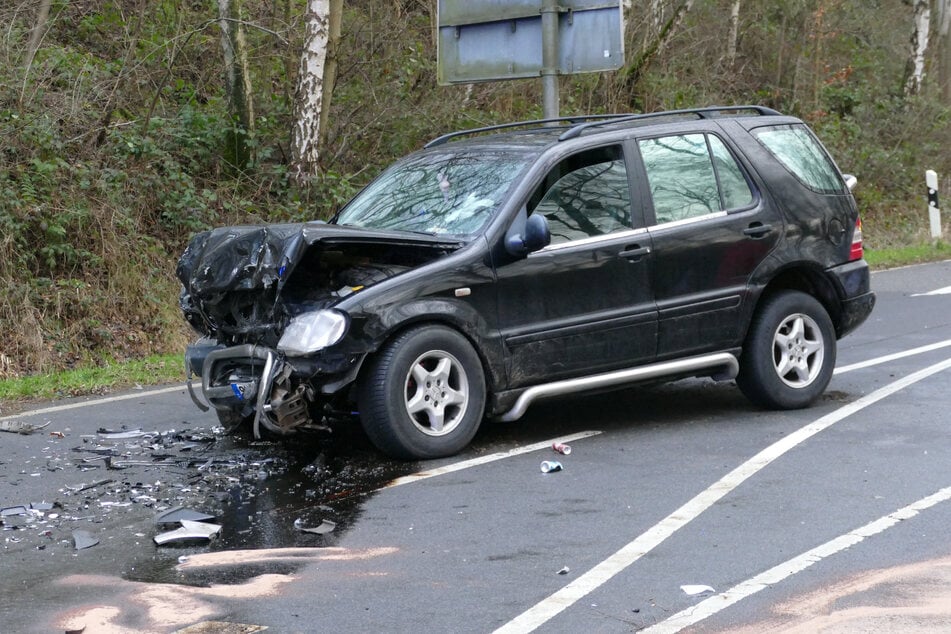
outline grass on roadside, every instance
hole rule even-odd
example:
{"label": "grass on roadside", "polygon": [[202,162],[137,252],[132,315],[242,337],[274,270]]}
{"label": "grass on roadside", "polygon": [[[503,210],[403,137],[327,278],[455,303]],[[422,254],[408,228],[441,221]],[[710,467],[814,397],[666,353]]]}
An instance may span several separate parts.
{"label": "grass on roadside", "polygon": [[51,374],[30,376],[0,380],[0,403],[32,399],[42,399],[47,400],[72,396],[106,393],[113,390],[141,385],[150,385],[185,381],[184,361],[180,354],[154,356],[127,362],[109,362],[102,366],[86,367]]}
{"label": "grass on roadside", "polygon": [[874,249],[866,248],[864,254],[865,259],[873,269],[884,269],[921,263],[951,259],[951,244],[940,241],[935,242],[902,247],[882,249]]}

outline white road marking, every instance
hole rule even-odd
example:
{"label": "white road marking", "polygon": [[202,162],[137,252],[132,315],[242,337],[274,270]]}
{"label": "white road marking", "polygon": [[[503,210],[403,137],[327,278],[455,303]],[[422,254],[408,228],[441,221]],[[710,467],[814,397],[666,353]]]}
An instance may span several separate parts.
{"label": "white road marking", "polygon": [[912,294],[911,297],[933,296],[940,295],[944,295],[951,294],[951,286],[946,287],[930,291],[931,292]]}
{"label": "white road marking", "polygon": [[533,631],[626,569],[751,477],[788,452],[825,429],[895,393],[946,369],[951,368],[950,358],[891,383],[812,422],[771,445],[735,469],[599,564],[497,630],[497,634]]}
{"label": "white road marking", "polygon": [[10,420],[40,415],[44,415],[83,407],[106,404],[121,401],[160,395],[172,393],[178,391],[185,392],[187,388],[183,385],[163,388],[152,390],[147,390],[116,396],[102,398],[33,410],[28,410],[17,414],[0,417],[0,421]]}
{"label": "white road marking", "polygon": [[657,624],[641,631],[652,634],[672,634],[712,616],[743,599],[771,586],[775,585],[825,559],[888,529],[940,503],[951,499],[951,487],[947,487],[934,494],[827,542],[733,587],[725,592],[712,596],[691,607],[684,610]]}
{"label": "white road marking", "polygon": [[885,363],[915,355],[929,352],[951,346],[951,340],[945,340],[943,341],[896,353],[891,354],[848,365],[835,368],[833,374],[836,375]]}
{"label": "white road marking", "polygon": [[419,481],[457,471],[532,452],[551,447],[553,443],[567,443],[601,434],[601,431],[586,431],[521,447],[517,447],[505,452],[500,452],[472,459],[459,462],[401,477],[390,482],[382,488],[390,488]]}

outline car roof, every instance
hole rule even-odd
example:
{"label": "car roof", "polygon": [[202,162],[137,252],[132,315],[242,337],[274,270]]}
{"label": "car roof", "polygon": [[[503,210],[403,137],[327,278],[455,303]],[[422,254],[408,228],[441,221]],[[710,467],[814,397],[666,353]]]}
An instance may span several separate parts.
{"label": "car roof", "polygon": [[483,151],[493,149],[501,151],[539,150],[554,144],[579,137],[589,132],[605,132],[684,121],[726,118],[784,116],[777,111],[761,106],[715,106],[711,107],[638,114],[587,115],[510,123],[453,132],[437,137],[426,144],[425,149],[436,148],[451,143],[454,149],[469,149]]}

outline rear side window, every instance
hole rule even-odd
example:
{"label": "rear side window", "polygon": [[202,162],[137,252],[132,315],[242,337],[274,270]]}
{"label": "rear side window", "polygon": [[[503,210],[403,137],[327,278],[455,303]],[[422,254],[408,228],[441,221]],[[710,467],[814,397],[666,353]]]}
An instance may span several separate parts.
{"label": "rear side window", "polygon": [[834,166],[818,142],[804,125],[784,125],[759,128],[751,131],[761,144],[806,186],[820,193],[840,193],[844,186]]}
{"label": "rear side window", "polygon": [[743,173],[732,155],[720,139],[712,135],[698,133],[640,140],[639,147],[647,175],[657,224],[677,221],[749,206],[753,201],[753,194]]}

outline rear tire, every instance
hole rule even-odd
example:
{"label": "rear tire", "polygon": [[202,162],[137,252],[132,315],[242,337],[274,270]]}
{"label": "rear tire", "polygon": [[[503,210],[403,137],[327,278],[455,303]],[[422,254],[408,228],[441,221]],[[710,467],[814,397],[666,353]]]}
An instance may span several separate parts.
{"label": "rear tire", "polygon": [[480,358],[466,338],[448,327],[429,325],[407,330],[388,343],[372,360],[361,379],[358,389],[358,401],[362,425],[373,444],[386,454],[399,459],[426,459],[450,456],[464,448],[476,434],[483,416],[486,397],[485,381]]}
{"label": "rear tire", "polygon": [[754,316],[740,362],[740,371],[735,381],[746,397],[755,404],[769,409],[795,409],[807,407],[818,399],[827,387],[835,365],[836,353],[835,333],[831,320],[823,306],[812,296],[796,291],[782,291],[767,298]]}

